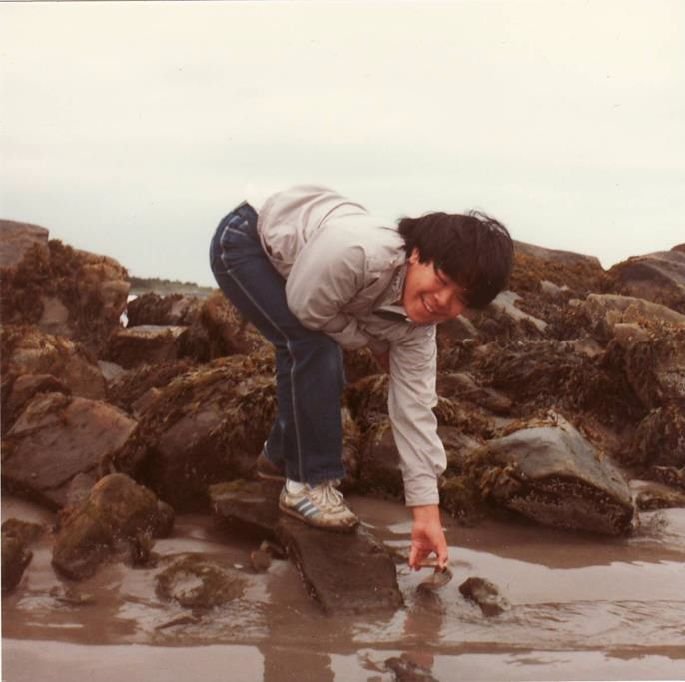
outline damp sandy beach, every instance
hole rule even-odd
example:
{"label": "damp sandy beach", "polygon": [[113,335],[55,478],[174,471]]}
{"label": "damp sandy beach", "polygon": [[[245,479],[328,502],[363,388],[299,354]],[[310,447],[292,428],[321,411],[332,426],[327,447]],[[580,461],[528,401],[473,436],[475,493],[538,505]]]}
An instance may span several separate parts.
{"label": "damp sandy beach", "polygon": [[[389,681],[397,679],[384,662],[396,656],[418,664],[437,680],[677,680],[685,677],[685,508],[641,513],[641,526],[630,538],[614,539],[564,532],[518,523],[487,521],[469,529],[446,520],[453,580],[432,597],[418,595],[415,588],[424,575],[398,565],[398,578],[406,606],[393,615],[374,619],[366,617],[326,617],[306,593],[297,571],[289,561],[275,561],[267,573],[253,573],[248,556],[256,542],[229,537],[208,515],[180,515],[171,538],[156,541],[155,551],[165,555],[197,551],[244,571],[248,585],[242,597],[226,606],[200,614],[160,600],[155,593],[155,569],[133,569],[117,562],[102,567],[95,577],[77,584],[78,598],[69,603],[50,564],[51,552],[47,538],[33,548],[34,558],[18,590],[3,599],[3,678],[6,682],[82,680],[101,682],[144,679],[153,682],[199,679],[210,681]],[[369,529],[389,547],[401,550],[409,545],[410,517],[400,504],[352,497],[351,503]],[[458,585],[469,576],[481,576],[494,582],[513,607],[500,616],[488,618],[459,594]],[[7,495],[3,500],[3,516],[51,523],[53,515]]]}

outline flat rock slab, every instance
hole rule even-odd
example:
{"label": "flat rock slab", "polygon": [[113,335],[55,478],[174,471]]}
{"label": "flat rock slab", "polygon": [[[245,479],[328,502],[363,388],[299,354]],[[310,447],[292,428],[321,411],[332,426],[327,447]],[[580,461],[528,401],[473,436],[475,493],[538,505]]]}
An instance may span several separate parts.
{"label": "flat rock slab", "polygon": [[287,550],[288,554],[297,567],[311,596],[318,601],[327,615],[356,614],[380,611],[392,611],[402,606],[403,602],[396,578],[395,564],[381,543],[362,528],[358,528],[352,533],[337,533],[315,529],[281,514],[278,507],[280,484],[255,481],[234,481],[210,486],[210,496],[215,515],[232,524],[267,538],[275,537]]}
{"label": "flat rock slab", "polygon": [[335,533],[312,528],[296,520],[282,517],[277,527],[278,539],[287,547],[288,553],[298,569],[310,594],[318,601],[326,614],[334,616],[342,614],[362,614],[381,611],[393,611],[403,606],[403,600],[397,584],[395,565],[382,544],[362,528],[358,527],[353,533]]}
{"label": "flat rock slab", "polygon": [[276,539],[276,530],[280,517],[278,501],[281,486],[257,481],[246,481],[240,480],[210,486],[210,496],[212,507],[216,516],[229,523],[239,525],[255,533],[261,537],[272,539]]}
{"label": "flat rock slab", "polygon": [[108,359],[115,362],[128,369],[144,364],[153,364],[172,361],[179,358],[179,343],[188,328],[184,326],[141,325],[117,330],[111,337],[109,342]]}

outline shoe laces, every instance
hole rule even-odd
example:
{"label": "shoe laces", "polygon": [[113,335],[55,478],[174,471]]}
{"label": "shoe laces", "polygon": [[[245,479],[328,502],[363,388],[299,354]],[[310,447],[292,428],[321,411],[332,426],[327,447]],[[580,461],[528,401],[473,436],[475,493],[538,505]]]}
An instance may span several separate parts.
{"label": "shoe laces", "polygon": [[315,486],[310,486],[309,491],[311,498],[320,506],[329,510],[338,510],[344,506],[342,493],[335,487],[339,484],[339,480],[329,480]]}

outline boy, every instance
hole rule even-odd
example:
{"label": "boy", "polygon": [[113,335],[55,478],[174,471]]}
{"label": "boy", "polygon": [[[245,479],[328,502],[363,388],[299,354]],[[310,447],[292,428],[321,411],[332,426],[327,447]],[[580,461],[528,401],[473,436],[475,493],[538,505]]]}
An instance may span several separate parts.
{"label": "boy", "polygon": [[417,219],[403,218],[396,227],[371,216],[363,207],[324,187],[298,186],[270,196],[258,212],[245,202],[220,221],[210,248],[211,265],[219,286],[240,312],[276,347],[278,415],[258,461],[259,475],[285,480],[279,502],[280,510],[315,527],[349,532],[359,522],[336,487],[343,475],[341,399],[344,384],[342,350],[368,346],[383,369],[389,372],[388,413],[400,460],[406,503],[414,515],[409,563],[414,569],[433,552],[440,567],[448,565],[447,547],[439,516],[438,478],[447,463],[432,409],[436,403],[436,324],[457,317],[467,308],[483,308],[505,287],[512,265],[513,245],[506,227],[483,214],[451,215],[435,212]]}

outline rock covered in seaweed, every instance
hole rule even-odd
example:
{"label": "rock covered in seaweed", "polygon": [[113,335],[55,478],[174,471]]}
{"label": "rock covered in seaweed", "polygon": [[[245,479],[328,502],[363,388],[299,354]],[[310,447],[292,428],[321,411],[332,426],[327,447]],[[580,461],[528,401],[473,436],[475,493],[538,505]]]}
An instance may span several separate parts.
{"label": "rock covered in seaweed", "polygon": [[614,266],[609,270],[608,275],[612,280],[615,290],[619,293],[625,294],[665,305],[674,310],[685,314],[685,254],[677,246],[675,249],[636,256]]}
{"label": "rock covered in seaweed", "polygon": [[[2,268],[2,317],[4,324],[34,324],[49,333],[56,333],[82,343],[97,355],[106,343],[110,333],[118,328],[120,317],[125,309],[128,292],[130,288],[127,271],[115,260],[108,257],[74,249],[56,240],[50,240],[46,245],[42,232],[30,248],[17,251],[10,259],[4,259],[10,264]],[[0,243],[4,252],[7,241],[16,242],[20,232],[30,241],[37,227],[0,220]]]}
{"label": "rock covered in seaweed", "polygon": [[271,428],[276,408],[275,383],[272,375],[265,373],[266,368],[272,367],[272,357],[235,355],[193,369],[177,377],[162,390],[145,412],[128,441],[112,458],[111,463],[115,470],[122,471],[141,481],[178,510],[205,510],[209,508],[208,486],[234,478],[244,478],[252,473],[256,459]]}
{"label": "rock covered in seaweed", "polygon": [[631,529],[634,509],[630,490],[622,475],[610,461],[604,457],[567,421],[559,415],[552,415],[547,420],[527,423],[508,435],[489,441],[483,449],[474,454],[469,464],[471,477],[477,481],[482,496],[497,505],[521,514],[539,523],[562,528],[614,535],[624,534]]}
{"label": "rock covered in seaweed", "polygon": [[7,431],[23,407],[36,393],[53,390],[93,399],[105,398],[106,387],[103,375],[93,356],[81,345],[66,338],[44,333],[36,327],[28,325],[3,325],[0,331],[0,344],[2,351],[1,373],[2,377],[3,432]]}
{"label": "rock covered in seaweed", "polygon": [[167,505],[163,505],[151,491],[123,474],[111,474],[98,481],[82,504],[64,515],[54,546],[52,563],[56,570],[67,577],[79,580],[93,575],[102,562],[118,556],[123,556],[135,562],[141,558],[141,553],[148,553],[153,537],[170,532],[173,513]]}

